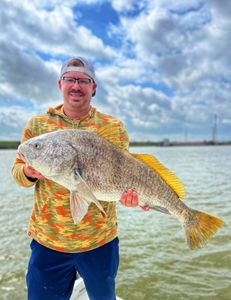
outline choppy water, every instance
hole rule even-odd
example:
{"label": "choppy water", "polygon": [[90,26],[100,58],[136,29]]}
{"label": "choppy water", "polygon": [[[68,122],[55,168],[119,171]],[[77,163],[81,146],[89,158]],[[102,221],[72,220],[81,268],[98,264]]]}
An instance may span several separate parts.
{"label": "choppy water", "polygon": [[[187,204],[192,207],[207,211],[222,218],[227,223],[209,243],[205,248],[193,251],[188,249],[184,240],[184,234],[177,220],[169,216],[154,211],[144,212],[138,208],[128,208],[118,205],[118,216],[121,260],[119,272],[117,278],[117,294],[127,300],[231,300],[231,231],[230,227],[231,217],[231,146],[215,146],[205,147],[131,148],[131,152],[154,154],[167,166],[175,172],[183,181],[187,190]],[[9,150],[0,152],[0,168],[1,172],[0,185],[0,300],[26,300],[25,275],[29,253],[29,238],[25,235],[32,202],[33,189],[27,189],[17,186],[11,178],[10,172],[16,151]]]}

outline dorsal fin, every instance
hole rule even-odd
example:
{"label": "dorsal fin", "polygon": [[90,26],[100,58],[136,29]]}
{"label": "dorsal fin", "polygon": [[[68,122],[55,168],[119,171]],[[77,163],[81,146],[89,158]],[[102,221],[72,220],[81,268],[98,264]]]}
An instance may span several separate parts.
{"label": "dorsal fin", "polygon": [[104,138],[108,141],[115,145],[116,146],[120,148],[121,148],[121,142],[119,138],[120,136],[120,128],[119,124],[112,123],[97,129],[96,131],[97,135],[98,135]]}
{"label": "dorsal fin", "polygon": [[154,156],[147,154],[138,154],[130,153],[132,156],[139,160],[143,162],[159,174],[164,181],[169,185],[178,196],[181,200],[185,198],[185,189],[182,183],[178,177],[171,171],[168,169],[157,160]]}

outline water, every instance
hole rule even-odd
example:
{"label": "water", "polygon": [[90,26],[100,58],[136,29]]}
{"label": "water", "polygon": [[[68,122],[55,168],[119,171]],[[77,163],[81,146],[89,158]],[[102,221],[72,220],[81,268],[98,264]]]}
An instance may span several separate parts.
{"label": "water", "polygon": [[[177,220],[169,216],[153,211],[145,212],[138,208],[128,208],[118,205],[118,216],[121,258],[119,272],[117,278],[117,294],[126,300],[231,300],[231,237],[230,233],[231,207],[231,183],[230,179],[231,171],[231,146],[226,146],[178,147],[161,148],[153,147],[131,148],[132,152],[153,154],[180,177],[186,186],[187,194],[187,204],[192,207],[207,211],[218,216],[227,223],[203,249],[191,251],[187,246],[184,239],[184,234]],[[0,155],[0,169],[2,175],[0,179],[0,278],[0,300],[26,300],[25,275],[29,254],[29,244],[30,240],[26,235],[26,231],[32,203],[33,189],[28,189],[17,186],[12,180],[10,172],[15,155],[15,150],[1,150]]]}

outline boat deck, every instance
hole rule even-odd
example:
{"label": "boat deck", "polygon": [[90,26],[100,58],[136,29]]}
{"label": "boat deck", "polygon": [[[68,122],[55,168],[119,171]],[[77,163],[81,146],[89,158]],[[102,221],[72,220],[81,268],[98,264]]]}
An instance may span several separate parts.
{"label": "boat deck", "polygon": [[[89,298],[86,291],[84,283],[82,278],[79,277],[76,281],[74,287],[72,295],[70,299],[71,300],[89,300]],[[123,300],[122,298],[116,297],[117,300]]]}

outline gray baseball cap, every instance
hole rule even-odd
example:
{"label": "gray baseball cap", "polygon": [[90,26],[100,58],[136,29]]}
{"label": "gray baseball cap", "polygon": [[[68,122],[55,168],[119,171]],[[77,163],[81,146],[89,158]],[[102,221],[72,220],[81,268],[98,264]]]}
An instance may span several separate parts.
{"label": "gray baseball cap", "polygon": [[[92,78],[95,82],[96,79],[94,67],[84,58],[80,57],[72,57],[64,62],[61,68],[60,78],[62,78],[65,73],[72,71],[82,72],[86,74]],[[82,62],[83,66],[71,66],[70,63],[74,60],[78,60]]]}

